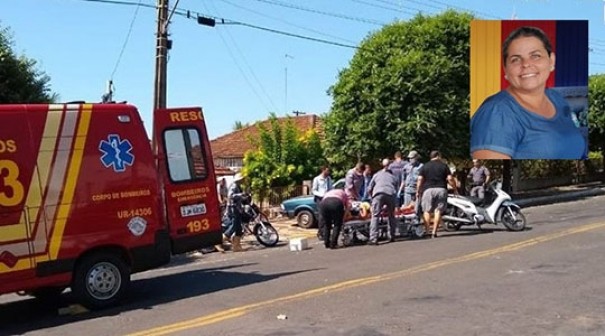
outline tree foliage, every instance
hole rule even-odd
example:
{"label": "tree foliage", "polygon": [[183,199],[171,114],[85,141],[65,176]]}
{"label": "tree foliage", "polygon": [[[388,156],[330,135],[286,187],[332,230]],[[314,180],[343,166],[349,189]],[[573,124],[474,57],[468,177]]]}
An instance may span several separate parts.
{"label": "tree foliage", "polygon": [[10,29],[0,27],[0,103],[46,103],[55,101],[57,96],[51,92],[49,85],[50,81],[50,77],[37,68],[37,62],[23,55],[18,56],[13,49],[14,45]]}
{"label": "tree foliage", "polygon": [[589,143],[592,151],[605,151],[605,74],[596,75],[590,76],[589,81],[589,110],[588,114],[589,122],[589,137],[590,135]]}
{"label": "tree foliage", "polygon": [[397,150],[417,150],[426,158],[431,149],[439,149],[445,157],[469,157],[469,62],[470,14],[447,11],[432,17],[419,15],[407,22],[395,22],[368,36],[361,44],[348,67],[340,72],[336,83],[327,92],[334,98],[331,110],[325,117],[326,153],[332,162],[339,166],[350,165],[352,160],[373,159],[390,156]]}
{"label": "tree foliage", "polygon": [[249,184],[254,194],[261,199],[265,198],[273,187],[289,187],[311,178],[318,172],[318,167],[325,162],[320,138],[315,130],[310,130],[304,133],[295,127],[289,116],[283,124],[274,114],[269,117],[270,128],[258,123],[259,135],[258,139],[249,139],[257,149],[245,153],[244,161],[243,174],[248,177]]}

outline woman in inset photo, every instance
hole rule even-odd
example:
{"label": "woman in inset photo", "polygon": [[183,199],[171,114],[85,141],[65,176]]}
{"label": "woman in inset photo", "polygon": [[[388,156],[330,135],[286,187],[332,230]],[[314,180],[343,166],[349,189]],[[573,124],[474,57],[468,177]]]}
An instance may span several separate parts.
{"label": "woman in inset photo", "polygon": [[505,77],[509,84],[507,88],[487,98],[481,105],[471,120],[471,152],[473,159],[585,159],[587,155],[587,146],[586,141],[580,130],[574,123],[569,105],[563,96],[554,90],[546,88],[546,83],[555,67],[555,54],[547,36],[540,28],[525,26],[513,31],[505,40],[502,46],[502,58]]}

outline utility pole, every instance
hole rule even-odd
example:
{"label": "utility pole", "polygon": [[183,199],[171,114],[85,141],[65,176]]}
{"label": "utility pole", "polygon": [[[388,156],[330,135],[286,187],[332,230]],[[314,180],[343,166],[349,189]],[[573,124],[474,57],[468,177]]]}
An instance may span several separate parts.
{"label": "utility pole", "polygon": [[168,43],[168,22],[169,0],[158,0],[157,4],[158,12],[157,26],[156,49],[155,81],[154,92],[154,110],[160,108],[166,108],[167,82],[167,65]]}

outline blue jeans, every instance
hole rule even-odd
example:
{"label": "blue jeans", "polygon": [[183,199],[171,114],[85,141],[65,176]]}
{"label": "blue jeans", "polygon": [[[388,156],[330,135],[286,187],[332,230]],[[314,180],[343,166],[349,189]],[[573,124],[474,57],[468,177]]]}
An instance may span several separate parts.
{"label": "blue jeans", "polygon": [[242,218],[240,213],[229,207],[228,212],[225,217],[224,215],[223,222],[223,232],[226,236],[230,238],[234,235],[239,237],[243,236]]}

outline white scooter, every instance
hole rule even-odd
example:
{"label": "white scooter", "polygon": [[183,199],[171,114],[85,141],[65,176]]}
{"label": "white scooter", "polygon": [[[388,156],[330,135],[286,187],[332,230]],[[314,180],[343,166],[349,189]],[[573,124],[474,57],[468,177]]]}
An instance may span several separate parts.
{"label": "white scooter", "polygon": [[521,208],[513,202],[510,196],[501,189],[501,181],[493,181],[486,187],[485,194],[485,200],[468,196],[448,195],[447,208],[443,218],[445,231],[457,231],[462,225],[477,225],[480,229],[482,224],[496,224],[501,223],[510,231],[523,231],[526,225],[526,218],[521,212]]}

